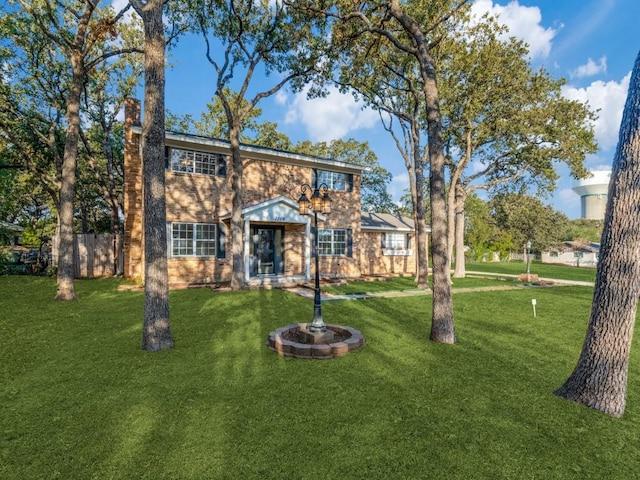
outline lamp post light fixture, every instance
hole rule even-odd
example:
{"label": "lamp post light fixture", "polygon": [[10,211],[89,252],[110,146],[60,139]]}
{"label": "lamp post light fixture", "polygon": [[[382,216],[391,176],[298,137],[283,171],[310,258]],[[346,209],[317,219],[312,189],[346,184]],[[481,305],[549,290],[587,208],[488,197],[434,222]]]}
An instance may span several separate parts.
{"label": "lamp post light fixture", "polygon": [[[328,194],[328,186],[323,183],[318,186],[316,181],[316,187],[314,188],[307,184],[301,185],[301,195],[298,201],[300,215],[310,215],[312,212],[314,216],[315,236],[314,240],[315,246],[315,279],[314,302],[314,315],[312,323],[309,325],[308,330],[313,333],[326,333],[327,329],[322,317],[319,275],[319,242],[318,219],[318,213],[329,214],[331,211],[331,199]],[[310,199],[305,194],[312,191]]]}
{"label": "lamp post light fixture", "polygon": [[531,245],[532,245],[530,240],[528,240],[526,244],[527,252],[527,275],[529,279],[530,271],[530,253]]}

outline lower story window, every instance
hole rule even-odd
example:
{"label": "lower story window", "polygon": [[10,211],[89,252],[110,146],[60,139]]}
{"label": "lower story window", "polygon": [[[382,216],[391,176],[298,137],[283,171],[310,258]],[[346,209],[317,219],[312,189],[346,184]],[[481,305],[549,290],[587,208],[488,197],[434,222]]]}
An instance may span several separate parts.
{"label": "lower story window", "polygon": [[205,257],[212,256],[216,256],[217,224],[186,223],[171,223],[171,248],[172,256],[201,256]]}
{"label": "lower story window", "polygon": [[347,254],[347,229],[319,229],[318,234],[319,254],[322,256],[339,256]]}
{"label": "lower story window", "polygon": [[408,236],[404,233],[385,233],[383,239],[383,248],[390,249],[404,249],[408,248]]}

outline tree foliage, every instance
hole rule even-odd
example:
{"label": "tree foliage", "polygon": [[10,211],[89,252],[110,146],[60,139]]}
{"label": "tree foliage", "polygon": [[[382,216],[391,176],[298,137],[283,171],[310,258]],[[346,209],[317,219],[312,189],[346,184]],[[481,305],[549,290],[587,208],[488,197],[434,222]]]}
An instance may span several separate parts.
{"label": "tree foliage", "polygon": [[527,45],[517,39],[500,40],[499,35],[505,27],[499,27],[492,18],[485,18],[473,25],[464,24],[464,35],[446,37],[437,47],[437,72],[445,128],[444,133],[450,177],[448,191],[448,209],[451,220],[449,224],[449,252],[453,251],[454,229],[456,242],[456,268],[454,276],[464,277],[463,246],[464,215],[457,215],[463,211],[466,198],[471,191],[484,190],[494,193],[536,191],[541,196],[554,190],[558,176],[556,166],[561,163],[567,165],[574,179],[584,177],[587,173],[584,167],[585,156],[596,151],[593,129],[590,125],[594,115],[585,104],[563,98],[561,89],[565,79],[553,80],[545,70],[534,71],[529,62]]}
{"label": "tree foliage", "polygon": [[361,207],[363,211],[372,211],[382,213],[396,213],[396,207],[387,189],[392,177],[389,171],[379,165],[377,156],[370,148],[368,142],[360,142],[351,138],[347,140],[337,139],[328,143],[324,142],[313,144],[307,141],[295,145],[293,150],[299,152],[318,156],[365,167],[361,180]]}
{"label": "tree foliage", "polygon": [[513,250],[521,250],[527,242],[531,241],[533,251],[541,251],[560,244],[564,239],[569,223],[568,218],[562,213],[543,203],[539,198],[521,194],[499,194],[489,201],[489,207],[493,221],[499,230],[509,235],[513,243]]}

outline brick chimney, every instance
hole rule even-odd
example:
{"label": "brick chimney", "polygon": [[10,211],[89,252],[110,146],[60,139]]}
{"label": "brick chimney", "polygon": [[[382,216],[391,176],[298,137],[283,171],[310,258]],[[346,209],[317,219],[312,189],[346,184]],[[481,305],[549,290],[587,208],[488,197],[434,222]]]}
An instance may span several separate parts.
{"label": "brick chimney", "polygon": [[140,134],[133,131],[133,127],[139,127],[141,118],[141,105],[139,100],[128,97],[125,101],[125,139],[124,164],[124,277],[142,280],[143,276],[143,204],[142,160],[140,149]]}

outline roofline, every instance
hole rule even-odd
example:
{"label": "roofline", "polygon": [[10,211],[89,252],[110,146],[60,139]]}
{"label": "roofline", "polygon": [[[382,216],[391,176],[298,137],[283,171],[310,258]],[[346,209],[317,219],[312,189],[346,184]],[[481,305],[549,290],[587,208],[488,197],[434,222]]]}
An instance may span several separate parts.
{"label": "roofline", "polygon": [[[241,153],[248,158],[258,160],[263,160],[314,168],[330,167],[334,170],[346,173],[362,174],[366,167],[360,166],[327,158],[303,154],[254,145],[241,143]],[[170,147],[174,142],[180,144],[179,146],[199,145],[208,147],[217,153],[221,153],[228,154],[231,147],[229,141],[221,139],[190,134],[169,131],[165,131],[165,138]],[[138,125],[133,125],[132,131],[139,134],[142,132],[142,127]]]}
{"label": "roofline", "polygon": [[[405,227],[395,227],[391,226],[379,227],[374,227],[362,226],[361,229],[362,231],[381,232],[415,232],[415,228]],[[427,231],[428,233],[431,231],[428,227]]]}

